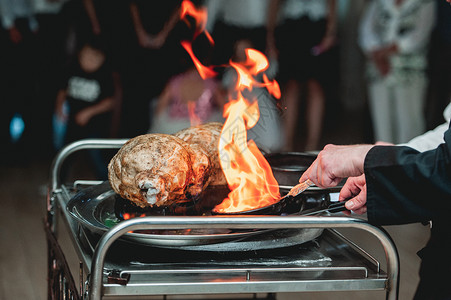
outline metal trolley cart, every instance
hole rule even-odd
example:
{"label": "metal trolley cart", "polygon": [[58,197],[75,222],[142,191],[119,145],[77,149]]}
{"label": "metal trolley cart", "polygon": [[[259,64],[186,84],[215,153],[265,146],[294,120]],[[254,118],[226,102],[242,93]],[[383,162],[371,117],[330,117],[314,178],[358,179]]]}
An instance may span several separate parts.
{"label": "metal trolley cart", "polygon": [[[150,216],[125,220],[99,234],[75,218],[68,205],[81,186],[94,186],[102,183],[96,182],[77,181],[69,185],[60,183],[60,172],[63,161],[74,152],[84,149],[111,149],[120,148],[126,140],[82,140],[66,146],[55,158],[51,168],[46,227],[48,246],[49,299],[137,299],[160,295],[205,295],[213,297],[219,294],[267,294],[268,298],[278,293],[289,292],[363,290],[386,290],[386,299],[397,299],[399,280],[399,259],[394,243],[383,229],[368,224],[365,220],[334,214],[315,216],[290,215],[280,216]],[[364,231],[376,237],[385,251],[386,271],[382,270],[380,263],[358,245],[336,230],[341,228],[353,228]],[[131,231],[144,230],[197,230],[206,228],[236,230],[236,235],[230,233],[194,236],[152,235],[150,239],[141,237],[135,238]]]}

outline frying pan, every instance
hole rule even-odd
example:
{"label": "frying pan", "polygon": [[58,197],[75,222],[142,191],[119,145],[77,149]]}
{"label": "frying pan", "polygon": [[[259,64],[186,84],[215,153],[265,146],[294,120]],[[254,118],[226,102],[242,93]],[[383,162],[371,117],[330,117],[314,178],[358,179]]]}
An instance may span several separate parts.
{"label": "frying pan", "polygon": [[[303,228],[298,231],[295,236],[286,238],[286,231],[274,231],[274,235],[269,234],[272,230],[237,229],[219,228],[215,229],[205,228],[197,230],[151,230],[143,232],[129,232],[124,235],[123,240],[129,242],[157,247],[195,250],[220,251],[224,248],[213,246],[219,243],[224,243],[229,251],[246,251],[250,249],[271,249],[301,243],[313,239],[321,234],[322,229],[314,228]],[[122,198],[112,190],[108,181],[101,184],[80,190],[67,204],[67,210],[77,223],[93,236],[98,237],[123,220],[118,214],[126,212],[156,216],[161,216],[177,214],[182,210],[183,214],[194,215],[211,215],[211,209],[220,202],[224,194],[227,195],[227,188],[223,186],[224,192],[216,187],[211,190],[212,195],[221,197],[210,197],[207,193],[204,198],[191,205],[187,203],[172,209],[168,208],[157,211],[143,210],[137,207],[129,201]],[[336,208],[336,204],[330,204],[329,193],[306,192],[302,194],[283,198],[271,208],[255,211],[254,214],[292,214],[296,213],[305,214],[318,214],[323,212],[325,207],[330,211]],[[273,238],[278,239],[281,243],[266,242]],[[243,243],[237,241],[248,241]]]}
{"label": "frying pan", "polygon": [[347,210],[345,207],[345,202],[330,203],[330,201],[325,201],[318,210],[318,205],[312,209],[309,210],[305,202],[306,198],[300,195],[314,184],[309,179],[306,182],[302,182],[294,187],[284,196],[276,202],[270,205],[250,210],[235,212],[219,212],[212,209],[211,212],[212,215],[273,215],[292,214],[309,215],[318,214],[326,212],[332,213]]}
{"label": "frying pan", "polygon": [[[297,197],[304,191],[308,188],[314,184],[308,179],[307,181],[298,184],[289,191],[288,194],[283,197],[276,202],[270,205],[254,209],[236,212],[219,212],[212,208],[212,214],[217,215],[243,215],[247,214],[256,215],[271,215],[285,213],[289,213],[287,210],[287,206],[292,203],[295,199]],[[303,206],[301,202],[301,209]]]}
{"label": "frying pan", "polygon": [[319,209],[317,208],[309,209],[305,209],[305,204],[299,204],[299,202],[304,200],[301,198],[288,195],[283,197],[277,202],[268,206],[263,207],[250,210],[243,211],[237,212],[217,212],[213,210],[211,212],[212,215],[282,215],[289,214],[310,215],[314,215],[323,213],[327,212],[332,213],[343,211],[347,211],[345,205],[346,201],[340,202],[335,202],[331,203],[328,200],[327,204]]}
{"label": "frying pan", "polygon": [[315,154],[300,152],[277,152],[275,153],[270,153],[265,155],[265,157],[271,167],[274,176],[278,183],[281,188],[289,189],[298,184],[298,180],[302,175],[305,170],[310,166],[317,157]]}

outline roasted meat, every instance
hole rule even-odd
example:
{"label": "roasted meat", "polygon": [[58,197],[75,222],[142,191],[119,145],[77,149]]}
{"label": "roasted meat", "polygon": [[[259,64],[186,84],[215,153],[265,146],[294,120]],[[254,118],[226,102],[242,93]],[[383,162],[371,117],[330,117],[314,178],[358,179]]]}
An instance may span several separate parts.
{"label": "roasted meat", "polygon": [[114,191],[123,197],[130,200],[140,207],[153,206],[165,206],[192,197],[199,195],[208,183],[210,178],[211,166],[209,157],[202,151],[173,135],[159,134],[148,134],[138,136],[127,141],[111,160],[108,167],[109,181]]}
{"label": "roasted meat", "polygon": [[209,185],[225,185],[226,181],[219,162],[218,147],[222,123],[208,123],[203,125],[188,128],[180,131],[173,135],[161,134],[148,134],[138,136],[127,141],[111,160],[108,167],[109,180],[113,190],[124,198],[129,200],[141,207],[154,206],[166,206],[198,196]]}
{"label": "roasted meat", "polygon": [[192,147],[204,152],[204,154],[208,156],[212,165],[212,168],[209,185],[226,185],[227,183],[222,169],[220,165],[218,150],[218,145],[223,124],[216,122],[209,123],[184,129],[174,134],[176,136],[189,143]]}

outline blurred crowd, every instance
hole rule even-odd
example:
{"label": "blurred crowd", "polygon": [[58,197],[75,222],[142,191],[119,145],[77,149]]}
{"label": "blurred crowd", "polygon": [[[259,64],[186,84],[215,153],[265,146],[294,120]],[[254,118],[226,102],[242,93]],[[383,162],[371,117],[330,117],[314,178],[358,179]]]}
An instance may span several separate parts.
{"label": "blurred crowd", "polygon": [[313,151],[322,149],[324,132],[342,111],[367,106],[370,126],[366,142],[404,143],[443,122],[442,112],[451,100],[451,7],[443,0],[198,0],[192,3],[208,11],[206,29],[216,42],[213,46],[203,34],[194,39],[193,49],[202,64],[214,66],[219,75],[206,81],[201,78],[181,42],[195,38],[195,25],[189,20],[180,20],[181,0],[152,1],[142,0],[0,0],[1,29],[0,33],[1,149],[2,163],[21,162],[38,157],[52,156],[67,143],[82,138],[128,138],[149,132],[172,133],[188,126],[211,121],[223,121],[222,111],[237,75],[228,67],[229,61],[244,62],[246,48],[254,48],[265,54],[271,64],[265,75],[281,84],[282,98],[276,101],[263,90],[252,91],[260,106],[260,121],[248,134],[265,152],[284,151]]}

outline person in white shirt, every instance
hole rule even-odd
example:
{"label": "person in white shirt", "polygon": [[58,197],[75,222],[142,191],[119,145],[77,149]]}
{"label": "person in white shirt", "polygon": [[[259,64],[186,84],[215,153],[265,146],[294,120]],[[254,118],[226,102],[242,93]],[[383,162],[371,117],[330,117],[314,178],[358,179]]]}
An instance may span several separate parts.
{"label": "person in white shirt", "polygon": [[443,116],[445,120],[445,122],[433,129],[428,131],[421,135],[414,138],[406,143],[400,145],[408,146],[417,150],[421,152],[427,151],[435,148],[442,143],[444,143],[444,135],[445,131],[449,128],[450,124],[451,114],[451,104],[450,102],[443,112]]}
{"label": "person in white shirt", "polygon": [[435,2],[431,0],[375,0],[370,2],[364,14],[360,24],[359,43],[362,50],[367,58],[367,72],[369,99],[369,104],[373,125],[375,140],[393,143],[404,143],[416,136],[423,133],[425,129],[425,119],[423,113],[424,102],[427,85],[427,53],[431,32],[435,23]]}

